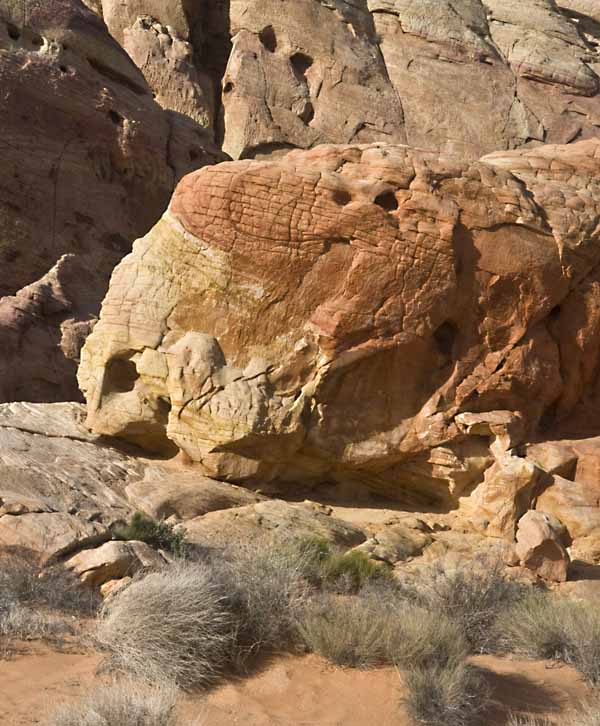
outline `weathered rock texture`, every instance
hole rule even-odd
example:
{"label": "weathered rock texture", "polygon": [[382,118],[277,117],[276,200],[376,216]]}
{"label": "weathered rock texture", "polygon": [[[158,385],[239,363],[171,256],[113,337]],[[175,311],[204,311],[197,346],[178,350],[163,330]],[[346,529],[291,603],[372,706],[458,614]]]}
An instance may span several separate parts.
{"label": "weathered rock texture", "polygon": [[0,189],[0,400],[62,400],[79,398],[74,375],[81,343],[93,324],[114,265],[130,248],[132,241],[154,224],[166,207],[175,183],[182,175],[207,163],[222,159],[203,129],[188,118],[161,110],[142,75],[100,20],[77,0],[0,0],[0,119],[3,180]]}
{"label": "weathered rock texture", "polygon": [[[265,498],[226,483],[212,481],[191,470],[180,471],[166,464],[141,459],[138,451],[115,447],[119,442],[105,440],[89,432],[84,425],[85,411],[83,405],[72,403],[40,404],[0,404],[0,547],[26,547],[46,559],[55,559],[111,539],[111,530],[127,521],[136,510],[142,510],[157,518],[197,519],[206,512],[259,501]],[[121,543],[120,548],[115,544],[97,553],[100,560],[108,553],[120,552],[129,563],[133,555],[146,567],[139,547],[132,550]],[[105,566],[91,553],[75,560],[82,572]],[[123,577],[111,569],[108,575]]]}
{"label": "weathered rock texture", "polygon": [[552,474],[534,461],[522,458],[521,446],[556,421],[597,413],[599,345],[597,272],[600,261],[600,141],[498,153],[472,163],[396,145],[328,146],[270,161],[242,161],[206,168],[183,179],[165,216],[115,271],[99,322],[84,347],[79,379],[88,402],[88,423],[96,432],[119,436],[154,450],[167,450],[173,443],[212,475],[233,481],[362,485],[414,505],[456,507],[461,500],[474,526],[496,536],[513,536],[517,522],[552,480]]}
{"label": "weathered rock texture", "polygon": [[541,142],[562,143],[597,135],[600,116],[599,71],[600,14],[595,0],[463,0],[297,0],[282,5],[281,0],[208,0],[202,4],[182,0],[105,0],[99,8],[110,30],[140,67],[161,103],[214,127],[227,152],[236,158],[258,157],[292,147],[308,148],[320,143],[405,142],[424,148],[451,151],[475,159],[488,152]]}

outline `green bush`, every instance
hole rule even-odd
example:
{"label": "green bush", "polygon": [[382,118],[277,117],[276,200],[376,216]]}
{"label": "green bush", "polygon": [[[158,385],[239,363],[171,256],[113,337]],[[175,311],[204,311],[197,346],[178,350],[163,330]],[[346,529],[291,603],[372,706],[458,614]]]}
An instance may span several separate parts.
{"label": "green bush", "polygon": [[343,592],[356,593],[368,584],[378,581],[392,582],[394,577],[392,570],[387,564],[374,562],[363,552],[354,550],[343,554],[330,553],[323,557],[320,568],[320,575],[322,583],[327,587]]}
{"label": "green bush", "polygon": [[187,552],[186,532],[184,528],[162,521],[158,522],[138,512],[133,515],[128,525],[116,529],[114,534],[117,539],[128,541],[142,541],[155,548],[164,550],[178,557],[184,557]]}
{"label": "green bush", "polygon": [[593,685],[600,685],[600,612],[595,605],[539,592],[533,592],[501,615],[497,623],[497,632],[504,648],[511,652],[533,658],[554,659],[573,665]]}

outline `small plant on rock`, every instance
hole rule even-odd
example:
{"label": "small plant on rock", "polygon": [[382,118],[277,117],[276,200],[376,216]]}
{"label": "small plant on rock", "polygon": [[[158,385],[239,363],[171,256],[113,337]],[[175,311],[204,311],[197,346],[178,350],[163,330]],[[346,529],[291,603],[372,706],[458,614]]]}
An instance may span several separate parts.
{"label": "small plant on rock", "polygon": [[136,540],[144,542],[156,549],[162,549],[178,557],[184,557],[187,551],[186,532],[184,528],[164,521],[158,522],[138,512],[132,516],[127,526],[116,529],[115,534],[117,539],[128,541]]}

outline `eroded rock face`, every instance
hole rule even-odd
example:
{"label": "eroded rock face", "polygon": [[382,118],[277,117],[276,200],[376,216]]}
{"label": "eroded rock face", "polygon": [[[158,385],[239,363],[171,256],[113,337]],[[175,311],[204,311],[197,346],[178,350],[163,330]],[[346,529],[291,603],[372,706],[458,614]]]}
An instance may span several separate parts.
{"label": "eroded rock face", "polygon": [[600,256],[597,221],[600,210],[600,142],[589,142],[494,154],[474,163],[394,145],[326,146],[267,162],[241,161],[204,169],[183,179],[165,216],[115,271],[99,323],[85,345],[79,379],[88,402],[88,424],[97,432],[120,436],[157,451],[174,444],[214,476],[244,482],[341,482],[364,485],[404,501],[454,506],[479,485],[490,483],[490,465],[511,470],[516,492],[526,491],[528,498],[504,513],[485,493],[500,536],[508,533],[539,491],[533,462],[526,477],[511,459],[539,427],[568,416],[584,400],[593,401],[598,357],[594,271]]}
{"label": "eroded rock face", "polygon": [[43,2],[4,0],[0,1],[0,84],[3,94],[0,119],[4,184],[0,190],[0,349],[0,400],[48,401],[79,398],[74,376],[80,345],[92,326],[114,265],[129,251],[131,242],[154,224],[166,207],[176,181],[186,172],[222,157],[199,126],[190,120],[161,110],[142,75],[100,20],[77,0],[50,0]]}
{"label": "eroded rock face", "polygon": [[110,30],[137,63],[162,104],[191,116],[213,129],[233,158],[261,158],[294,147],[309,148],[319,143],[405,142],[420,148],[449,151],[473,160],[491,151],[547,142],[560,144],[597,135],[600,116],[599,71],[600,16],[595,0],[463,0],[296,0],[281,7],[281,0],[208,0],[202,4],[182,0],[107,0],[95,10],[102,14]]}

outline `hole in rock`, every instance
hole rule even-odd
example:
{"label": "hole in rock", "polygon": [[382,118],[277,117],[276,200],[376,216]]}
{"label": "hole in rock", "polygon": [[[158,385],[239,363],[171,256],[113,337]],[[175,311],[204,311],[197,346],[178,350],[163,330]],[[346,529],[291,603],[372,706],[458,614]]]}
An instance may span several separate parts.
{"label": "hole in rock", "polygon": [[32,44],[36,47],[41,47],[43,44],[43,39],[40,35],[34,34],[31,40]]}
{"label": "hole in rock", "polygon": [[433,335],[437,349],[441,354],[447,358],[451,358],[453,353],[454,344],[458,335],[458,327],[451,321],[447,321],[440,325]]}
{"label": "hole in rock", "polygon": [[343,206],[348,204],[351,200],[351,195],[347,191],[343,190],[335,190],[333,193],[333,201],[338,204]]}
{"label": "hole in rock", "polygon": [[133,390],[138,376],[136,367],[133,361],[120,358],[114,358],[107,365],[105,373],[104,386],[104,394],[115,393],[125,393]]}
{"label": "hole in rock", "polygon": [[121,114],[114,110],[110,110],[108,114],[111,121],[116,125],[120,125],[124,122],[124,118]]}
{"label": "hole in rock", "polygon": [[60,72],[64,74],[67,74],[69,71],[68,67],[64,65],[60,65],[59,68]]}
{"label": "hole in rock", "polygon": [[300,116],[301,120],[307,125],[314,119],[315,113],[314,108],[311,102],[307,102],[303,112]]}
{"label": "hole in rock", "polygon": [[398,202],[394,192],[390,191],[388,192],[384,192],[380,194],[375,198],[374,203],[379,206],[386,211],[390,212],[398,209]]}
{"label": "hole in rock", "polygon": [[549,316],[550,320],[555,321],[559,319],[561,312],[561,306],[557,305],[550,311]]}
{"label": "hole in rock", "polygon": [[11,39],[15,41],[19,40],[20,36],[20,32],[18,28],[14,25],[10,23],[8,23],[6,27],[7,27],[7,31],[8,35]]}
{"label": "hole in rock", "polygon": [[306,82],[305,77],[306,73],[313,63],[313,59],[305,54],[299,52],[294,54],[289,58],[295,75],[298,80],[302,82]]}
{"label": "hole in rock", "polygon": [[269,25],[259,32],[259,39],[265,49],[273,54],[277,48],[277,40],[275,32],[273,26]]}
{"label": "hole in rock", "polygon": [[234,90],[234,84],[231,82],[227,82],[224,86],[223,88],[223,92],[227,94]]}

